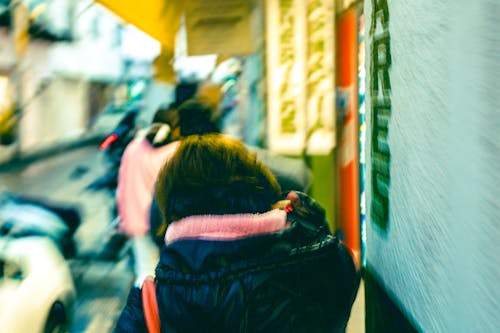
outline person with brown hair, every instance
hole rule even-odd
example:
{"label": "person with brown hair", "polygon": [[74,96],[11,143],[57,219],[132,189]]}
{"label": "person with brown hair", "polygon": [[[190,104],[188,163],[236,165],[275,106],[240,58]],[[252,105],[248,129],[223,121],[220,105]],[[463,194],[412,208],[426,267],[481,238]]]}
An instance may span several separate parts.
{"label": "person with brown hair", "polygon": [[[162,214],[166,231],[155,278],[155,289],[161,332],[344,332],[359,284],[360,278],[349,251],[329,230],[324,211],[314,200],[300,192],[283,193],[275,177],[267,167],[239,141],[220,134],[190,135],[183,139],[174,155],[161,170],[155,186],[155,197]],[[125,307],[115,327],[115,332],[148,332],[144,313],[150,310],[142,301],[140,288],[133,287]]]}

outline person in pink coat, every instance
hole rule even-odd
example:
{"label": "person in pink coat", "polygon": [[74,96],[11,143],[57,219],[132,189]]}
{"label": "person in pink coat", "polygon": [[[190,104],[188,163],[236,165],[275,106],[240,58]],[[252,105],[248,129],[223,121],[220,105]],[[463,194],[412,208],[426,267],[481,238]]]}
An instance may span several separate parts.
{"label": "person in pink coat", "polygon": [[119,217],[120,215],[120,231],[130,237],[139,236],[146,236],[149,232],[149,217],[150,207],[152,200],[152,195],[156,178],[161,168],[170,158],[176,151],[179,141],[172,142],[160,147],[155,148],[145,137],[137,137],[129,143],[123,155],[119,173],[118,185],[116,195]]}
{"label": "person in pink coat", "polygon": [[136,284],[140,286],[145,276],[153,274],[159,255],[159,249],[150,236],[150,211],[156,179],[160,170],[174,154],[182,137],[194,134],[201,134],[218,132],[217,121],[214,109],[208,104],[200,100],[193,99],[185,102],[178,107],[172,105],[166,108],[162,108],[156,113],[152,124],[145,134],[139,135],[129,143],[123,154],[120,166],[116,195],[118,214],[120,219],[119,230],[131,239],[135,266]]}

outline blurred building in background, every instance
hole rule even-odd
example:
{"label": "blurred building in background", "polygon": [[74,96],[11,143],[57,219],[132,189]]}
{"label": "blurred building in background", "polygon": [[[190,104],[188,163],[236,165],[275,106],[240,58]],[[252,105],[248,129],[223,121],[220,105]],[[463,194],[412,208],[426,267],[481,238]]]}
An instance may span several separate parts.
{"label": "blurred building in background", "polygon": [[[128,95],[133,92],[131,86],[134,82],[143,80],[147,88],[152,74],[151,62],[159,52],[159,43],[133,26],[125,24],[120,18],[92,1],[46,0],[24,1],[2,1],[0,19],[0,71],[2,104],[1,119],[12,116],[14,133],[3,140],[0,146],[0,158],[8,159],[11,151],[16,150],[22,154],[63,142],[69,142],[89,133],[99,114],[114,101],[119,104],[121,88]],[[25,17],[17,21],[13,18],[22,5],[27,11]],[[19,24],[27,24],[27,32],[19,32]],[[2,119],[2,132],[6,124]],[[131,97],[122,94],[121,98]],[[11,102],[6,109],[7,100]]]}

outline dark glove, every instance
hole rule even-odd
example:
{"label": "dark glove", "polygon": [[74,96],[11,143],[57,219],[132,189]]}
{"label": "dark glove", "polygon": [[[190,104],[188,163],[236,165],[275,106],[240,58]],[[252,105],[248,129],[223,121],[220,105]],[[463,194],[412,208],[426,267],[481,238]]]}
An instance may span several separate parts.
{"label": "dark glove", "polygon": [[286,195],[286,199],[290,201],[290,204],[288,210],[288,219],[292,222],[300,223],[304,227],[312,231],[322,232],[327,231],[329,232],[328,225],[325,216],[325,209],[318,204],[315,200],[303,192],[295,191],[291,191]]}

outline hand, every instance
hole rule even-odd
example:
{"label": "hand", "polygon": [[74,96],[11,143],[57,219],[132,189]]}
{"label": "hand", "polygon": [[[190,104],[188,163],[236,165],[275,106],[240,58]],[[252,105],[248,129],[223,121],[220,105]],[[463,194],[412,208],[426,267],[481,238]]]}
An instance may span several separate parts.
{"label": "hand", "polygon": [[287,194],[286,198],[290,203],[291,207],[296,214],[301,217],[311,219],[318,219],[323,221],[325,218],[325,210],[313,199],[304,193],[296,191],[292,191]]}
{"label": "hand", "polygon": [[302,226],[319,231],[324,230],[328,230],[328,224],[325,218],[325,210],[313,199],[304,193],[296,191],[291,191],[286,195],[286,200],[290,201],[290,205],[286,209],[291,219],[299,222]]}

